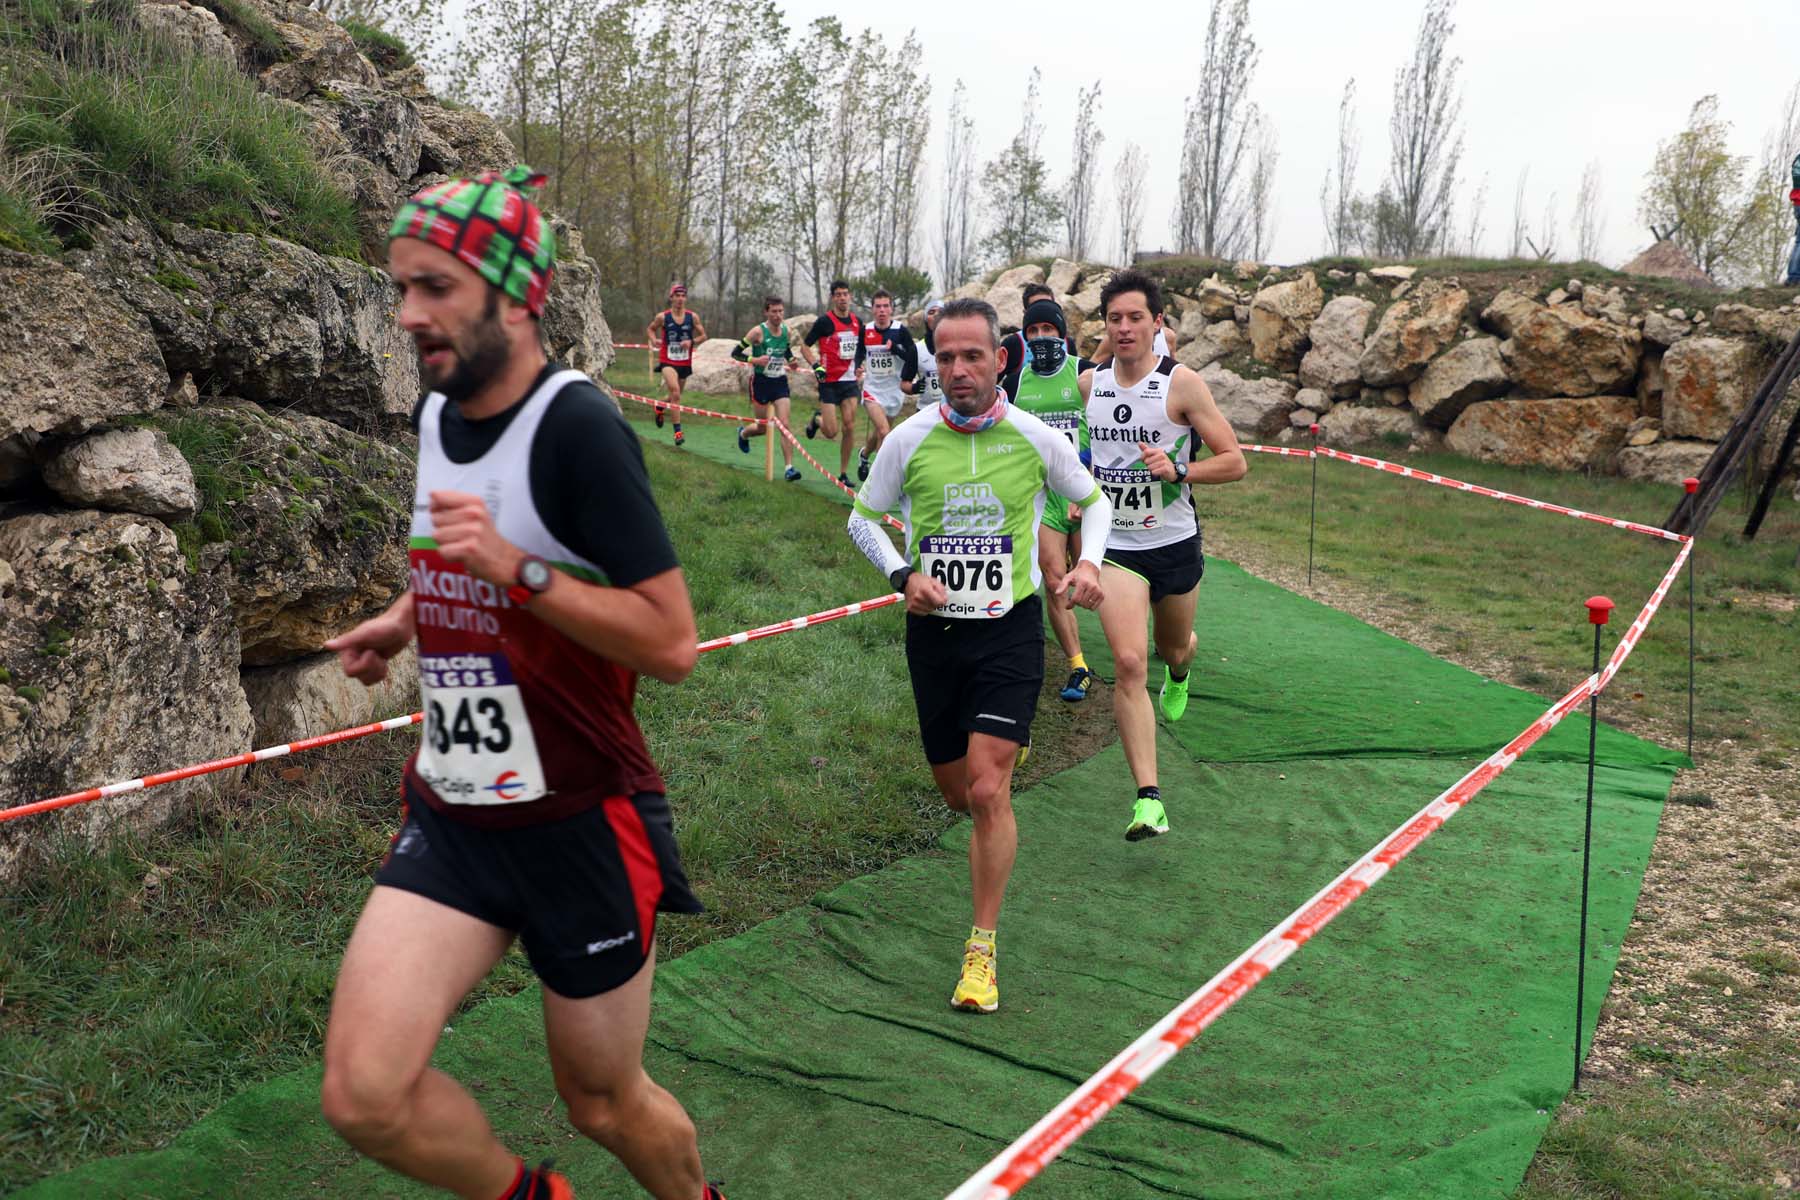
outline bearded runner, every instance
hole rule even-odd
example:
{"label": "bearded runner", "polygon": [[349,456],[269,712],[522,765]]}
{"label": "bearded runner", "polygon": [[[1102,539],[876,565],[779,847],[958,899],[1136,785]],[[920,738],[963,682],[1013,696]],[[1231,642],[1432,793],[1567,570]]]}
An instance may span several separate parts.
{"label": "bearded runner", "polygon": [[[947,400],[909,418],[892,431],[855,503],[848,530],[860,549],[907,599],[906,653],[926,760],[947,806],[973,817],[970,859],[974,919],[951,1004],[958,1009],[990,1013],[998,1008],[996,957],[998,917],[1018,845],[1009,789],[1018,751],[1028,740],[1044,669],[1037,533],[1046,502],[1084,504],[1085,557],[1067,576],[1053,569],[1044,580],[1054,603],[1100,604],[1099,568],[1112,510],[1069,440],[1009,402],[996,386],[1000,365],[998,321],[992,306],[976,299],[947,303],[934,329],[937,367]],[[905,554],[897,551],[876,522],[897,505],[905,518]]]}

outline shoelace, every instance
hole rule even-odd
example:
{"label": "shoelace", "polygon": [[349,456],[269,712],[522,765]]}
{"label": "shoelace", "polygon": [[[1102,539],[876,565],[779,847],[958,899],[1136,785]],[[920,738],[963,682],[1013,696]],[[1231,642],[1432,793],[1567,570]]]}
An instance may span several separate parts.
{"label": "shoelace", "polygon": [[968,949],[965,954],[963,972],[965,979],[973,969],[976,973],[978,983],[984,987],[994,983],[996,973],[994,957],[974,949]]}

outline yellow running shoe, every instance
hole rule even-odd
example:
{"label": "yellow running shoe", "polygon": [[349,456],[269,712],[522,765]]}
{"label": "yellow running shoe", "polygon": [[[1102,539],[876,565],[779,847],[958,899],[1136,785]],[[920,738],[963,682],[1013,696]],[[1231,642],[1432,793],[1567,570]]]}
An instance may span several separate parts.
{"label": "yellow running shoe", "polygon": [[972,939],[966,943],[961,977],[950,1002],[954,1008],[972,1012],[991,1013],[998,1009],[997,973],[994,952],[980,947]]}
{"label": "yellow running shoe", "polygon": [[1185,711],[1188,701],[1188,691],[1191,674],[1176,681],[1166,669],[1165,681],[1159,694],[1159,706],[1164,717],[1171,722],[1179,721]]}

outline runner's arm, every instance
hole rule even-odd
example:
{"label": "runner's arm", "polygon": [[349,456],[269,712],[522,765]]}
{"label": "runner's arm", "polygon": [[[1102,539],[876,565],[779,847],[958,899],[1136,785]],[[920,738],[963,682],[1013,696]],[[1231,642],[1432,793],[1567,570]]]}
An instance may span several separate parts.
{"label": "runner's arm", "polygon": [[558,571],[550,589],[529,601],[526,610],[583,647],[630,670],[674,685],[690,675],[697,658],[697,629],[684,574],[677,566],[625,588],[589,583]]}
{"label": "runner's arm", "polygon": [[696,346],[708,340],[709,336],[706,332],[703,324],[697,314],[695,316],[695,337],[692,344]]}
{"label": "runner's arm", "polygon": [[902,359],[900,378],[903,390],[912,391],[904,386],[918,377],[919,371],[919,359],[916,343],[905,326],[900,326],[897,345]]}
{"label": "runner's arm", "polygon": [[1194,461],[1189,470],[1186,482],[1191,485],[1228,483],[1243,478],[1247,473],[1247,461],[1229,421],[1222,414],[1203,379],[1188,367],[1177,367],[1170,383],[1179,411],[1211,452],[1211,457]]}
{"label": "runner's arm", "polygon": [[1081,506],[1081,561],[1090,562],[1097,568],[1101,562],[1111,527],[1112,502],[1099,487],[1089,470],[1081,461],[1076,450],[1062,435],[1048,431],[1046,450],[1047,484],[1053,493]]}
{"label": "runner's arm", "polygon": [[896,445],[873,460],[870,474],[855,499],[847,529],[853,541],[885,578],[900,568],[910,565],[902,553],[896,549],[879,524],[882,515],[899,505],[904,477],[903,454]]}
{"label": "runner's arm", "polygon": [[817,368],[821,359],[812,349],[816,343],[831,332],[830,322],[821,314],[807,332],[800,343],[801,354],[809,366]]}

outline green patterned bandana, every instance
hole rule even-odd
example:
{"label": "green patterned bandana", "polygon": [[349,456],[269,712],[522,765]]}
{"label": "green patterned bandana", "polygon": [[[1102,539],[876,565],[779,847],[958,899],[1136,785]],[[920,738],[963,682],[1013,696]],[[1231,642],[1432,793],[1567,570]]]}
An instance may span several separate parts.
{"label": "green patterned bandana", "polygon": [[447,181],[421,190],[401,206],[390,228],[389,238],[414,237],[450,253],[470,266],[492,285],[526,306],[534,316],[542,317],[556,254],[555,238],[532,196],[545,185],[546,177],[521,164],[504,173],[488,172],[475,178]]}

